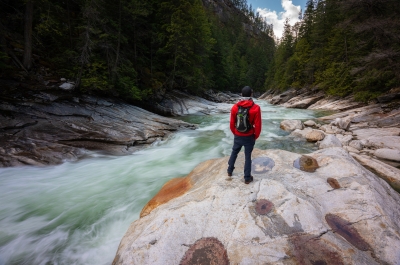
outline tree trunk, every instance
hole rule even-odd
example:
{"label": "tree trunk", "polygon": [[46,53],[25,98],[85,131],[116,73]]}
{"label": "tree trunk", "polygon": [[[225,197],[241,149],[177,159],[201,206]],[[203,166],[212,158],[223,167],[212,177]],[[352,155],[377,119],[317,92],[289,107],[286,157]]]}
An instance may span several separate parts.
{"label": "tree trunk", "polygon": [[33,0],[28,0],[26,4],[24,23],[24,46],[23,63],[24,67],[28,70],[31,69],[32,65],[32,36],[33,14]]}
{"label": "tree trunk", "polygon": [[119,9],[118,28],[118,37],[116,53],[116,57],[115,62],[112,69],[112,79],[113,83],[115,83],[117,76],[117,71],[119,60],[120,51],[121,41],[121,33],[122,9],[122,0],[120,0],[119,3]]}

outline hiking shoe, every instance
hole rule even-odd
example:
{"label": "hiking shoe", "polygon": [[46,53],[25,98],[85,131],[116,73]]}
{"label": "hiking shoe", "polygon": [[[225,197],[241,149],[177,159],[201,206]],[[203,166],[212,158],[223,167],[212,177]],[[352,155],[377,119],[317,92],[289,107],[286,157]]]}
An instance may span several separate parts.
{"label": "hiking shoe", "polygon": [[[233,172],[227,172],[227,174],[230,178],[231,177]],[[235,169],[235,168],[236,167],[232,168]]]}
{"label": "hiking shoe", "polygon": [[253,176],[250,176],[250,178],[246,180],[245,178],[245,184],[248,184],[253,181]]}

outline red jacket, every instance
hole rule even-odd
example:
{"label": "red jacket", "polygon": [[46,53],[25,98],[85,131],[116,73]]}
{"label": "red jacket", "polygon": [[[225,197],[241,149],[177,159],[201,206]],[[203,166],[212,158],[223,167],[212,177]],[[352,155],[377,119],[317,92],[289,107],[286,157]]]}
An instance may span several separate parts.
{"label": "red jacket", "polygon": [[[261,114],[261,110],[259,106],[260,105],[255,104],[252,99],[248,100],[242,100],[237,103],[233,106],[231,110],[230,123],[230,128],[233,134],[239,136],[247,136],[254,135],[256,140],[258,138],[261,132],[262,125]],[[249,132],[245,133],[238,132],[235,127],[235,123],[236,117],[238,110],[238,106],[248,107],[252,106],[249,111],[249,120],[253,127]]]}

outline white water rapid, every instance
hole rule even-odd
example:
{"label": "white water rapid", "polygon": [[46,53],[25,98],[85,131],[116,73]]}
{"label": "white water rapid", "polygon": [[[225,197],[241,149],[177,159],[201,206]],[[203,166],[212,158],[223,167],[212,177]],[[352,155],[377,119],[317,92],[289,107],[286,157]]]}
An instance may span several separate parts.
{"label": "white water rapid", "polygon": [[[128,156],[116,157],[93,155],[89,158],[76,162],[67,162],[61,165],[41,168],[33,167],[4,168],[0,170],[0,265],[73,264],[92,265],[111,264],[121,239],[131,223],[138,218],[142,208],[158,191],[165,182],[172,178],[185,176],[200,162],[210,159],[229,155],[233,139],[229,126],[229,113],[209,116],[190,116],[181,119],[199,125],[199,129],[179,131],[168,139],[154,144],[150,147]],[[307,153],[317,149],[315,145],[307,142],[296,142],[287,137],[288,133],[279,129],[280,121],[284,119],[310,119],[322,114],[307,110],[287,109],[269,104],[264,101],[255,101],[262,107],[263,129],[260,138],[256,144],[256,148],[265,149],[273,149],[277,148],[300,153]]]}

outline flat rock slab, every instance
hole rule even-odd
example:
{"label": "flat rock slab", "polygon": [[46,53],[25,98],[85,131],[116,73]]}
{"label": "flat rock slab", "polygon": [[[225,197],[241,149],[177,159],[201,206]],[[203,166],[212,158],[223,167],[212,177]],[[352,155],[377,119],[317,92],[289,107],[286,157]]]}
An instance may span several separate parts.
{"label": "flat rock slab", "polygon": [[58,164],[68,160],[76,160],[85,155],[89,150],[114,155],[123,155],[132,153],[142,146],[150,144],[157,140],[168,136],[171,132],[185,128],[195,128],[195,126],[185,122],[157,115],[135,106],[127,104],[121,101],[111,100],[88,96],[59,95],[54,92],[33,91],[25,92],[24,96],[16,95],[0,102],[0,167],[28,165],[49,165]]}
{"label": "flat rock slab", "polygon": [[399,204],[400,196],[384,181],[367,170],[359,164],[342,148],[329,148],[309,154],[320,166],[313,172],[307,172],[294,167],[294,163],[301,155],[280,150],[254,150],[253,155],[254,160],[259,167],[253,172],[254,182],[247,185],[243,183],[243,171],[244,155],[239,154],[231,181],[227,181],[226,172],[228,157],[206,161],[197,166],[186,178],[190,178],[192,187],[184,194],[156,207],[147,215],[132,223],[120,244],[113,264],[290,264],[400,264],[400,208]]}

